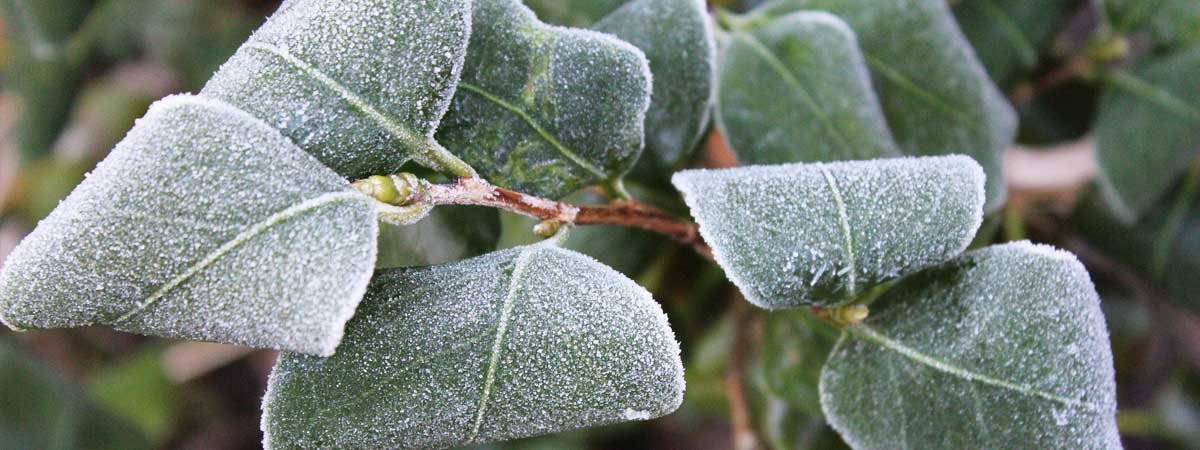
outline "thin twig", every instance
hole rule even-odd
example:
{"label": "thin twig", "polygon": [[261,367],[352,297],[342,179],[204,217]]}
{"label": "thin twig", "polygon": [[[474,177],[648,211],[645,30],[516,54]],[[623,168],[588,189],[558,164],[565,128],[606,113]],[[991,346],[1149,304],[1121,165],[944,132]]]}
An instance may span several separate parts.
{"label": "thin twig", "polygon": [[576,205],[546,199],[498,187],[478,178],[462,178],[453,184],[428,186],[417,201],[427,201],[435,205],[473,205],[497,208],[543,220],[554,220],[564,224],[587,225],[612,225],[636,228],[664,235],[682,244],[690,246],[703,256],[712,260],[712,251],[699,234],[697,225],[689,220],[679,218],[639,202],[631,200],[622,200],[610,205]]}

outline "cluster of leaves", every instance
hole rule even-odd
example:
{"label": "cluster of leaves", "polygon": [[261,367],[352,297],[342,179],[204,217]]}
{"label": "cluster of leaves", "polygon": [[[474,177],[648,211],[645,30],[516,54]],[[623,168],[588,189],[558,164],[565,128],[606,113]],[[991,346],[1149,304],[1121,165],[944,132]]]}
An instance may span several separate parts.
{"label": "cluster of leaves", "polygon": [[[545,197],[595,201],[593,185],[615,198],[637,195],[673,212],[691,211],[723,272],[752,304],[771,310],[755,383],[778,408],[764,429],[772,445],[791,449],[822,438],[811,433],[827,422],[852,448],[1119,448],[1112,355],[1098,297],[1086,271],[1069,253],[1021,242],[965,252],[988,214],[1005,204],[1001,158],[1018,131],[1018,116],[992,80],[1011,86],[1032,71],[1056,21],[1039,19],[1043,8],[1069,9],[1069,0],[1032,8],[1020,1],[963,2],[954,9],[941,0],[774,0],[740,14],[709,11],[699,0],[529,1],[532,10],[515,0],[287,1],[198,93],[159,101],[87,180],[14,251],[0,277],[0,318],[13,329],[36,329],[101,325],[136,333],[283,349],[263,406],[267,448],[424,448],[496,441],[669,414],[684,400],[680,348],[661,308],[641,286],[579,250],[631,276],[649,268],[661,240],[636,231],[580,228],[547,241],[486,253],[529,237],[512,218],[482,209],[386,206],[354,190],[348,181],[410,169],[431,178],[479,176],[497,185]],[[1137,226],[1161,230],[1123,243],[1136,262],[1177,292],[1192,292],[1191,246],[1197,176],[1179,185],[1196,148],[1200,98],[1186,75],[1197,63],[1194,2],[1167,0],[1162,12],[1115,0],[1106,3],[1113,26],[1086,43],[1089,75],[1108,83],[1097,125],[1103,199],[1081,203],[1079,218],[1103,235]],[[714,126],[744,168],[674,172],[697,165],[696,148]],[[1110,64],[1125,35],[1145,31],[1155,45],[1132,69]],[[868,305],[871,317],[828,325],[802,307],[834,318]],[[1016,29],[966,26],[998,12],[1015,19]],[[985,52],[989,42],[1017,43]]]}

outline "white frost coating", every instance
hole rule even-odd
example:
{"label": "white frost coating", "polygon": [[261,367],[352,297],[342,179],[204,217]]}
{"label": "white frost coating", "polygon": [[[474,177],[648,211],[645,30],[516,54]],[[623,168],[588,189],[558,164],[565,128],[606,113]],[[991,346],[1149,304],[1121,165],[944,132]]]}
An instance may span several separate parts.
{"label": "white frost coating", "polygon": [[359,178],[374,174],[394,172],[410,158],[435,169],[461,174],[470,168],[431,139],[449,104],[460,76],[470,35],[472,11],[469,0],[288,0],[218,72],[201,93],[220,98],[248,110],[284,132],[301,147],[347,178]]}
{"label": "white frost coating", "polygon": [[652,76],[643,51],[617,38],[593,31],[550,26],[538,21],[534,13],[518,0],[475,0],[472,38],[458,91],[436,137],[474,167],[489,181],[505,187],[546,197],[558,198],[584,187],[617,178],[632,166],[644,146],[644,123],[652,89]]}
{"label": "white frost coating", "polygon": [[1107,330],[1091,278],[1074,255],[1050,247],[1021,242],[971,252],[905,279],[874,303],[872,316],[864,324],[852,327],[835,348],[823,372],[820,384],[822,406],[831,425],[856,449],[901,447],[931,449],[988,448],[1121,449],[1115,422],[1116,402],[1114,372]]}
{"label": "white frost coating", "polygon": [[511,439],[664,415],[676,409],[682,400],[684,384],[678,344],[661,309],[648,292],[620,274],[583,255],[543,243],[494,253],[448,265],[379,272],[348,330],[338,354],[327,359],[284,353],[271,377],[264,403],[263,425],[266,449],[335,448],[341,449],[438,448]]}
{"label": "white frost coating", "polygon": [[694,170],[677,173],[672,182],[683,193],[706,241],[712,246],[716,260],[751,302],[765,308],[793,307],[808,304],[831,305],[847,302],[873,285],[896,278],[956,256],[968,246],[981,223],[984,200],[984,173],[977,163],[965,155],[816,164],[797,164],[717,170]]}
{"label": "white frost coating", "polygon": [[97,169],[13,252],[0,275],[0,312],[10,324],[29,329],[105,325],[136,333],[274,348],[324,355],[332,354],[349,319],[367,287],[376,256],[377,223],[372,199],[355,192],[342,178],[299,149],[275,129],[231,105],[203,97],[173,96],[156,103]]}

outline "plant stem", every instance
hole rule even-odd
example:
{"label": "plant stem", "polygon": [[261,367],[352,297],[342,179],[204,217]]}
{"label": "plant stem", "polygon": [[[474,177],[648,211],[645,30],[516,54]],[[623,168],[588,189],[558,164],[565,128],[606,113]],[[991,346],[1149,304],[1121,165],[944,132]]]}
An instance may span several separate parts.
{"label": "plant stem", "polygon": [[427,186],[415,201],[424,201],[435,205],[472,205],[498,208],[538,219],[558,221],[564,224],[585,225],[613,225],[640,229],[664,235],[682,244],[687,245],[706,258],[712,259],[712,251],[699,234],[697,225],[689,220],[679,218],[634,200],[622,200],[610,205],[575,205],[542,198],[498,187],[478,178],[460,178],[455,184]]}

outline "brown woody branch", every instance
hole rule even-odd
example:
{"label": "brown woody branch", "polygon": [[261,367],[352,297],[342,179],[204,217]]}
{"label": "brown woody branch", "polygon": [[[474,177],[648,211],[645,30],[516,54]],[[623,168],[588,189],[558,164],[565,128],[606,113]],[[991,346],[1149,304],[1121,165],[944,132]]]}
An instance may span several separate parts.
{"label": "brown woody branch", "polygon": [[417,201],[426,201],[436,205],[471,205],[492,207],[543,220],[557,221],[563,224],[586,225],[613,225],[640,229],[664,235],[682,244],[690,246],[703,256],[712,260],[712,251],[699,234],[697,225],[689,220],[679,218],[644,204],[627,199],[610,205],[577,205],[545,199],[498,187],[478,178],[462,178],[453,184],[428,186]]}

